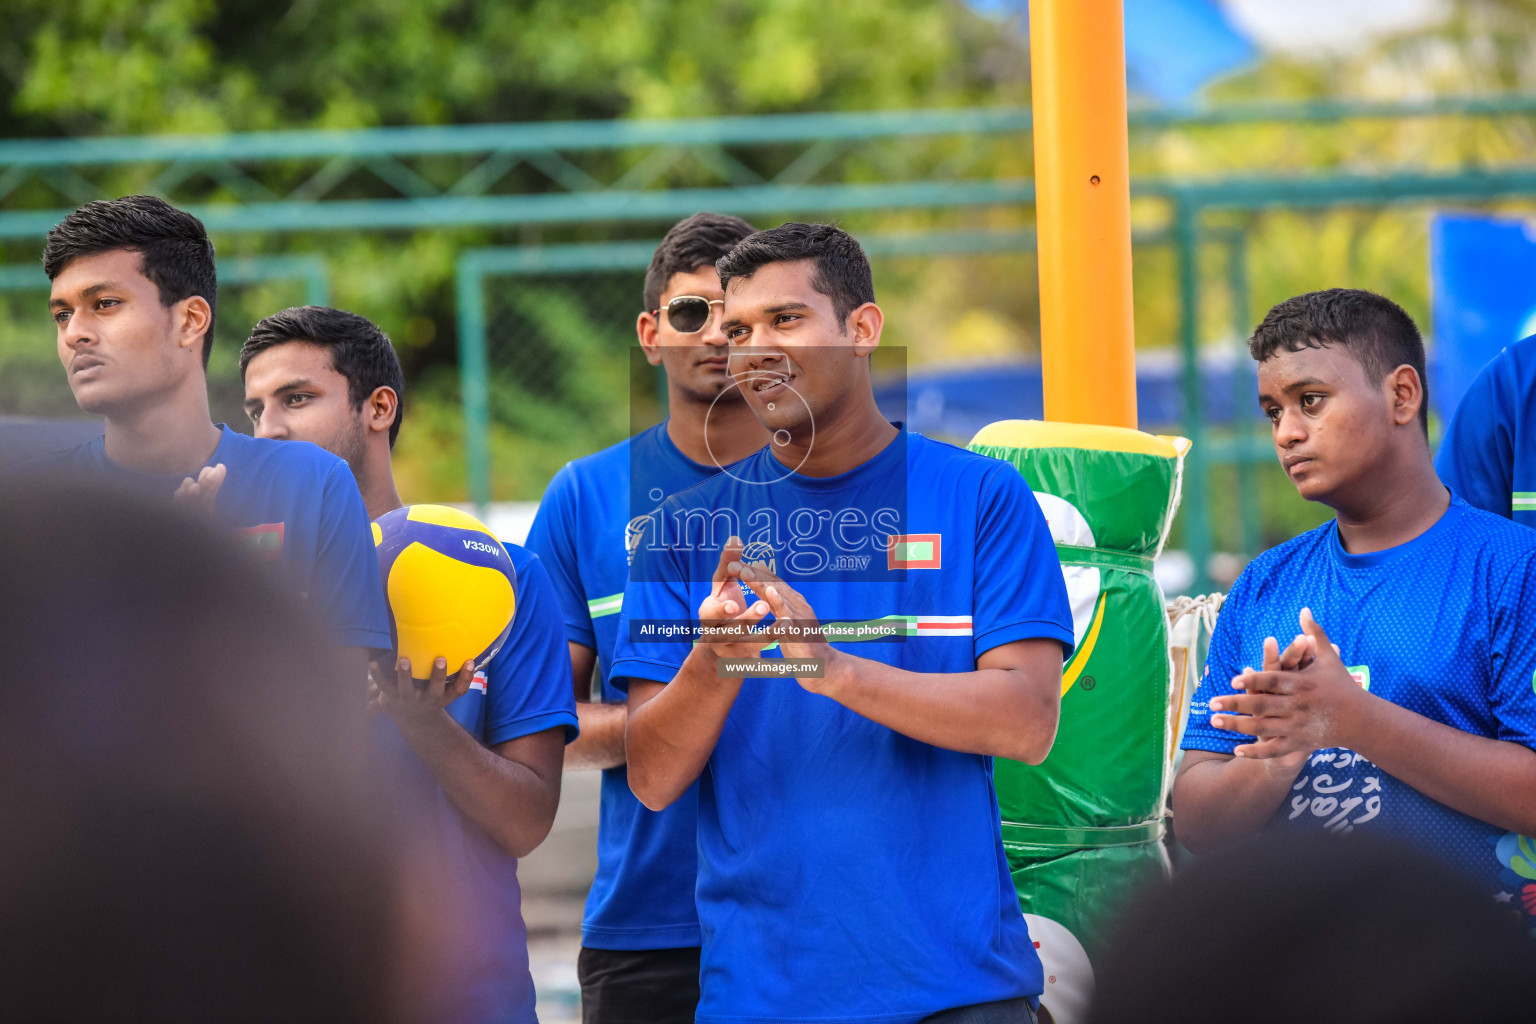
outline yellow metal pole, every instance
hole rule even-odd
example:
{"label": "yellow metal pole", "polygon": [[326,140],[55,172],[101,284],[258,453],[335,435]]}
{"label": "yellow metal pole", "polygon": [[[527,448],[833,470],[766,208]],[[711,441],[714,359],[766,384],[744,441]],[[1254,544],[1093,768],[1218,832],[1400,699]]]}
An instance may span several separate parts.
{"label": "yellow metal pole", "polygon": [[1123,13],[1121,0],[1031,0],[1029,6],[1044,409],[1048,419],[1137,428]]}

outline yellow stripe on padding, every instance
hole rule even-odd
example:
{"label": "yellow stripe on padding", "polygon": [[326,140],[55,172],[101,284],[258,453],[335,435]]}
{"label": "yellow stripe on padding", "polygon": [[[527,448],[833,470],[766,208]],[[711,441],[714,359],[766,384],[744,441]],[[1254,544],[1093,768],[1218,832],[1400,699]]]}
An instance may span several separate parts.
{"label": "yellow stripe on padding", "polygon": [[971,445],[1020,448],[1075,448],[1151,455],[1172,459],[1184,454],[1191,443],[1185,438],[1154,435],[1126,428],[1101,425],[1025,420],[1003,420],[986,425],[972,438]]}
{"label": "yellow stripe on padding", "polygon": [[448,506],[433,504],[419,504],[408,507],[407,518],[411,521],[475,531],[495,537],[491,530],[475,517],[461,510]]}
{"label": "yellow stripe on padding", "polygon": [[1100,593],[1092,622],[1081,646],[1077,648],[1071,660],[1063,673],[1062,692],[1063,697],[1080,676],[1090,659],[1100,633],[1105,612],[1107,594]]}
{"label": "yellow stripe on padding", "polygon": [[370,524],[373,540],[376,547],[382,543],[383,537],[382,529],[379,524],[375,522]]}

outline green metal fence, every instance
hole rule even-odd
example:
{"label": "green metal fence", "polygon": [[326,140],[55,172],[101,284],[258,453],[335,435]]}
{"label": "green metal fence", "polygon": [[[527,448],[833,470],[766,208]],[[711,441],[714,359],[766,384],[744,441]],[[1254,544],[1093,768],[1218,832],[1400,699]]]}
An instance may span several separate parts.
{"label": "green metal fence", "polygon": [[[620,402],[635,382],[626,380],[625,353],[635,346],[635,319],[639,311],[642,278],[656,245],[655,241],[466,249],[457,262],[460,376],[467,442],[467,467],[470,498],[482,507],[491,501],[493,461],[488,442],[497,423],[525,435],[557,436],[577,422],[611,442],[623,437],[628,419],[604,403]],[[874,260],[889,269],[893,260],[917,261],[917,273],[931,272],[939,263],[965,257],[1019,255],[1036,251],[1035,233],[1029,230],[972,230],[865,236],[861,241]],[[1228,272],[1229,304],[1236,310],[1247,310],[1246,241],[1243,231],[1218,227],[1207,234],[1221,247]],[[1134,240],[1138,249],[1171,246],[1176,237],[1165,231],[1138,232]],[[1257,503],[1243,503],[1244,537],[1257,536]],[[887,340],[891,344],[912,329],[897,317],[888,317]]]}
{"label": "green metal fence", "polygon": [[[995,207],[1027,213],[1034,197],[1028,155],[1029,112],[1017,107],[727,118],[246,133],[218,136],[0,141],[0,240],[40,238],[72,205],[127,191],[155,191],[198,213],[216,234],[563,225],[611,235],[624,222],[658,225],[704,208],[770,218]],[[1433,154],[1455,171],[1391,168],[1391,150],[1375,153],[1365,124],[1406,119],[1456,119],[1454,124],[1505,125],[1516,140],[1536,123],[1536,96],[1521,95],[1389,103],[1248,104],[1199,110],[1139,110],[1129,116],[1139,221],[1170,236],[1178,256],[1179,344],[1186,360],[1187,432],[1196,443],[1189,465],[1182,522],[1186,543],[1203,575],[1211,548],[1210,474],[1216,467],[1258,465],[1272,458],[1266,439],[1249,435],[1208,437],[1202,420],[1195,354],[1201,346],[1201,312],[1212,294],[1199,260],[1214,230],[1264,211],[1500,200],[1536,196],[1536,168],[1517,144],[1505,165],[1484,168],[1458,149],[1471,132],[1448,132]],[[1134,162],[1160,134],[1214,132],[1263,123],[1300,131],[1351,129],[1351,166],[1371,171],[1236,175],[1194,180],[1138,172]],[[464,337],[484,336],[487,314],[466,298],[477,264],[466,255],[459,282]],[[470,463],[485,465],[487,439],[470,431]],[[1234,303],[1234,332],[1256,311],[1247,303]],[[511,288],[499,318],[529,303]],[[491,398],[469,386],[465,402],[485,407]],[[487,354],[465,347],[460,357],[470,369]],[[478,272],[490,274],[498,257],[485,256]],[[1284,296],[1255,295],[1261,305]]]}
{"label": "green metal fence", "polygon": [[[635,346],[635,321],[639,312],[644,269],[650,261],[656,241],[545,246],[481,248],[464,251],[457,264],[460,376],[467,437],[467,463],[471,499],[482,506],[490,500],[492,457],[488,442],[497,423],[528,435],[556,437],[576,423],[602,443],[613,443],[627,434],[632,396],[654,394],[656,388],[634,379],[629,353]],[[874,258],[1015,254],[1035,249],[1033,231],[976,231],[871,236],[863,240]],[[536,470],[552,472],[559,464]]]}
{"label": "green metal fence", "polygon": [[[215,137],[179,136],[0,141],[0,238],[36,237],[78,203],[136,186],[186,204],[215,231],[368,230],[471,225],[674,219],[703,208],[754,214],[1032,203],[1033,187],[1027,176],[1002,181],[973,171],[982,155],[1026,143],[1033,123],[1027,108],[961,108],[945,110],[857,112],[643,121],[578,122],[236,133]],[[1129,119],[1133,140],[1160,133],[1261,123],[1322,124],[1419,118],[1509,118],[1536,114],[1536,97],[1517,95],[1391,103],[1240,104],[1208,109],[1132,110]],[[1168,197],[1178,181],[1137,180],[1137,192]],[[1355,187],[1369,192],[1373,178],[1361,176]],[[897,152],[888,144],[911,143]]]}

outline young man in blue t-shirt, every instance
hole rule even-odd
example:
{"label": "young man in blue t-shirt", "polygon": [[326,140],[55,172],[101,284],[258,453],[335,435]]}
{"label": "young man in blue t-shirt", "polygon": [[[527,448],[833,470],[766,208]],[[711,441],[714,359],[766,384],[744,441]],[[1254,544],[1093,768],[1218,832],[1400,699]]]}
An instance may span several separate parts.
{"label": "young man in blue t-shirt", "polygon": [[[767,448],[669,500],[650,517],[625,594],[613,678],[629,695],[629,783],[646,806],[661,809],[699,783],[699,909],[704,938],[699,1021],[1032,1022],[1044,982],[1004,857],[991,756],[1040,762],[1055,737],[1063,659],[1073,643],[1070,613],[1059,563],[1043,515],[1019,472],[1005,463],[924,438],[884,419],[875,403],[869,368],[883,325],[866,257],[855,239],[834,226],[790,224],[746,238],[717,264],[725,290],[724,329],[731,346],[733,380],[772,438]],[[772,613],[770,630],[742,636]]]}
{"label": "young man in blue t-shirt", "polygon": [[[563,751],[577,730],[558,604],[539,558],[520,546],[506,544],[517,575],[517,607],[511,632],[483,671],[457,664],[451,681],[445,661],[437,658],[425,688],[415,684],[408,660],[375,676],[375,704],[387,713],[375,736],[384,754],[415,754],[392,759],[406,797],[430,825],[437,876],[454,879],[468,912],[453,917],[455,955],[436,970],[444,998],[433,1019],[471,1024],[532,1024],[537,1020],[515,861],[535,849],[549,832],[559,800]],[[284,310],[257,323],[240,354],[247,412],[260,438],[313,442],[348,460],[373,519],[402,506],[392,475],[391,451],[402,421],[403,374],[388,336],[364,317],[322,306]]]}
{"label": "young man in blue t-shirt", "polygon": [[[1467,504],[1437,478],[1427,442],[1423,347],[1416,325],[1399,306],[1367,291],[1337,289],[1297,296],[1272,308],[1249,342],[1258,367],[1259,404],[1272,423],[1276,455],[1301,496],[1334,508],[1336,519],[1261,555],[1239,576],[1218,617],[1201,686],[1193,696],[1182,765],[1172,795],[1176,835],[1195,852],[1225,845],[1271,826],[1344,833],[1360,830],[1389,834],[1426,848],[1464,869],[1515,916],[1536,910],[1536,874],[1526,837],[1536,832],[1536,534]],[[1301,631],[1282,653],[1277,640]]]}
{"label": "young man in blue t-shirt", "polygon": [[[697,1010],[700,935],[694,899],[696,876],[696,796],[693,789],[660,813],[644,809],[630,790],[625,767],[624,733],[628,710],[610,675],[629,560],[652,511],[666,498],[711,476],[766,444],[767,435],[730,381],[719,311],[724,300],[714,262],[755,229],[741,219],[701,212],[675,225],[658,245],[645,276],[644,307],[637,320],[639,343],[650,364],[661,366],[667,377],[668,419],[616,445],[563,467],[547,488],[527,542],[549,568],[563,611],[583,736],[567,751],[566,768],[603,769],[598,845],[598,869],[587,900],[578,965],[584,1024],[688,1024]],[[595,665],[600,699],[592,700]]]}
{"label": "young man in blue t-shirt", "polygon": [[288,588],[327,627],[336,645],[348,649],[361,688],[370,651],[391,646],[387,614],[367,514],[345,462],[311,445],[281,445],[248,437],[210,420],[205,370],[212,342],[217,287],[213,247],[198,219],[150,195],[87,203],[49,231],[44,257],[59,355],[80,409],[105,418],[104,436],[35,463],[37,471],[93,475],[113,484],[205,510],[276,569]]}
{"label": "young man in blue t-shirt", "polygon": [[1442,481],[1471,505],[1510,518],[1523,525],[1536,527],[1536,445],[1530,441],[1536,434],[1536,336],[1523,339],[1500,352],[1477,376],[1448,422],[1436,456],[1436,468]]}

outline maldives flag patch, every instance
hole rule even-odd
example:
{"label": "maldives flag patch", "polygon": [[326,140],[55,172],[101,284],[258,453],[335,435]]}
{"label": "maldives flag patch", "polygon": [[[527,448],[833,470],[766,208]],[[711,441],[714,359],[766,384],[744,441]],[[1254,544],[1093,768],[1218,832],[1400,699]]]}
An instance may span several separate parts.
{"label": "maldives flag patch", "polygon": [[942,562],[942,536],[937,534],[889,535],[887,549],[889,570],[910,569],[940,569]]}
{"label": "maldives flag patch", "polygon": [[235,529],[234,533],[238,542],[261,561],[274,561],[280,558],[283,548],[285,524],[280,522]]}

